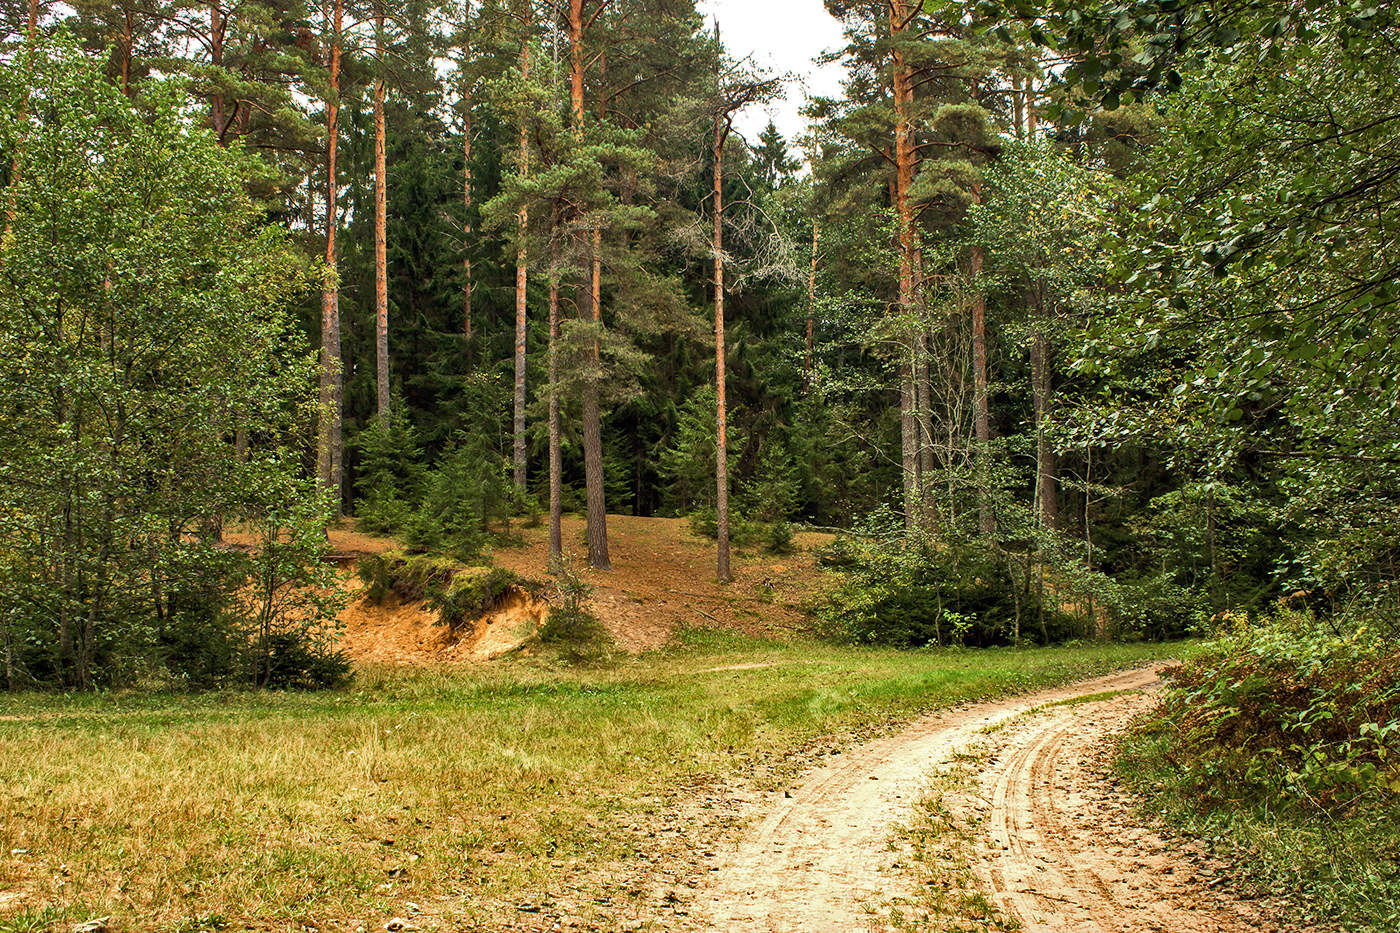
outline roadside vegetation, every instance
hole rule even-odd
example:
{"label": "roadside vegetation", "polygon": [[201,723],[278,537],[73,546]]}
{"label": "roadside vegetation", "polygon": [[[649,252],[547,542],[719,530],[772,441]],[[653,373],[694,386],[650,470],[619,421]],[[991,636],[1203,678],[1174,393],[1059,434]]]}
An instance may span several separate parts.
{"label": "roadside vegetation", "polygon": [[1125,741],[1117,766],[1132,786],[1171,822],[1191,834],[1214,842],[1264,888],[1290,892],[1302,909],[1302,920],[1354,930],[1391,931],[1400,928],[1400,654],[1393,631],[1321,622],[1308,613],[1282,609],[1270,618],[1234,618],[1225,633],[1195,652],[1173,675],[1162,707]]}

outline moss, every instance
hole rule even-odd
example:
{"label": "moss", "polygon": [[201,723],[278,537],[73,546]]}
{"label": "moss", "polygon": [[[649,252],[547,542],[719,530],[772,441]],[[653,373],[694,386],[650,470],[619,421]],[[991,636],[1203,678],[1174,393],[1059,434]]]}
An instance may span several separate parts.
{"label": "moss", "polygon": [[446,587],[457,573],[469,568],[449,557],[421,554],[407,554],[401,551],[393,550],[361,557],[357,564],[358,575],[367,585],[366,597],[377,603],[382,602],[391,592],[406,600],[424,600],[436,589]]}
{"label": "moss", "polygon": [[501,568],[469,568],[455,574],[445,586],[436,588],[429,593],[428,604],[437,611],[442,622],[454,629],[467,620],[481,617],[499,607],[511,593],[521,589],[530,592],[533,588],[528,581],[511,571]]}
{"label": "moss", "polygon": [[444,556],[409,554],[399,551],[389,551],[365,556],[358,561],[357,572],[366,585],[366,598],[379,604],[392,592],[404,600],[424,601],[437,612],[442,623],[454,629],[467,620],[477,618],[499,607],[506,597],[517,589],[538,597],[543,589],[540,585],[506,569],[468,566]]}

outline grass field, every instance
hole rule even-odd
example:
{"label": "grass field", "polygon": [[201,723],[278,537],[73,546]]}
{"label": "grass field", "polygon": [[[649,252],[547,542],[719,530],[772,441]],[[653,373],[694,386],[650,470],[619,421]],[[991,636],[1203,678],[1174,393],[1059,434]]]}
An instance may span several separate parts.
{"label": "grass field", "polygon": [[[650,895],[633,881],[661,846],[656,829],[667,819],[685,824],[696,799],[726,800],[725,783],[777,782],[801,764],[800,752],[826,737],[848,738],[928,709],[1083,677],[1172,652],[1164,646],[1098,646],[1016,651],[903,652],[844,648],[808,641],[766,641],[693,630],[669,648],[595,668],[569,669],[541,655],[484,667],[365,671],[345,690],[308,694],[0,696],[0,931],[56,929],[91,917],[110,916],[111,930],[382,930],[390,917],[411,916],[422,929],[547,925],[543,902],[606,928]],[[685,843],[704,845],[703,820]]]}

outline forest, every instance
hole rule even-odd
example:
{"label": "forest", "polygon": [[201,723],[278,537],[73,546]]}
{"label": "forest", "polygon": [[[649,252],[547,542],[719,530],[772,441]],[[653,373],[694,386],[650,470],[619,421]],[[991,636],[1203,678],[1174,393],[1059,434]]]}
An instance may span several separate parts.
{"label": "forest", "polygon": [[[1384,931],[1400,920],[1400,169],[1400,17],[1377,0],[829,0],[791,15],[835,17],[845,39],[823,59],[844,71],[839,95],[822,96],[727,45],[723,19],[686,0],[0,0],[0,694],[0,784],[20,801],[51,784],[72,795],[38,821],[6,803],[0,931],[41,930],[123,909],[116,895],[36,895],[29,831],[56,853],[79,843],[32,828],[95,805],[69,774],[94,749],[62,727],[135,707],[196,729],[233,728],[227,715],[336,716],[357,696],[375,736],[379,705],[498,717],[480,698],[564,691],[539,747],[614,727],[596,692],[629,691],[681,751],[620,737],[658,781],[737,774],[812,744],[971,699],[1052,686],[1117,668],[1172,657],[1165,687],[1117,686],[1161,699],[1114,724],[1115,769],[1136,799],[1186,835],[1214,839],[1248,884],[1290,893],[1278,916]],[[477,639],[504,611],[538,615],[537,630],[497,666],[395,674],[376,667],[389,635],[363,625],[413,604],[433,613],[445,640]],[[737,698],[660,695],[650,659],[679,678],[809,662],[870,692],[787,720],[806,685],[747,674]],[[296,903],[221,893],[216,915],[269,923],[371,916],[368,900],[316,901],[339,869],[315,869]],[[482,869],[482,901],[435,921],[515,929],[480,904],[528,899],[542,881]],[[160,868],[121,929],[196,929]],[[726,746],[684,716],[736,715],[734,703],[765,711]],[[753,115],[783,99],[801,101],[804,132],[748,131]],[[988,686],[914,690],[902,679],[966,665]],[[661,791],[636,775],[605,792],[622,810]],[[977,857],[965,875],[934,858],[940,889],[976,888]],[[544,840],[510,823],[512,852],[543,852]],[[579,841],[550,836],[549,850],[608,860]],[[423,867],[421,900],[458,876]],[[113,814],[112,839],[150,841]],[[569,745],[570,770],[603,761]],[[576,816],[607,806],[579,796]]]}

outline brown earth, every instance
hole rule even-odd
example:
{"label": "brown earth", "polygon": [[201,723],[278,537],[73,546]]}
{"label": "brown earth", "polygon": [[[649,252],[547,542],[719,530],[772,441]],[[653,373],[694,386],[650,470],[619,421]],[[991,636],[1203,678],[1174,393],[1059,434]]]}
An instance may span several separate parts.
{"label": "brown earth", "polygon": [[[778,557],[753,549],[734,554],[734,583],[723,586],[716,582],[714,542],[692,535],[685,520],[612,515],[608,519],[612,571],[597,571],[587,566],[583,519],[566,515],[563,525],[565,547],[579,572],[593,588],[590,607],[620,646],[633,653],[664,646],[680,627],[712,627],[764,636],[787,634],[805,626],[802,605],[829,583],[817,566],[813,550],[831,539],[832,535],[811,532],[795,534],[796,553]],[[422,604],[389,601],[378,607],[354,596],[343,614],[341,647],[357,662],[400,664],[430,664],[482,659],[476,647],[476,636],[465,639],[449,635]],[[531,579],[546,580],[547,527],[516,527],[521,546],[496,548],[490,555],[493,563]],[[330,530],[332,556],[344,569],[347,588],[359,589],[352,570],[356,557],[397,547],[392,539],[367,535],[348,527]],[[481,631],[499,632],[494,620]]]}
{"label": "brown earth", "polygon": [[[391,665],[423,665],[492,660],[520,649],[536,634],[548,610],[546,603],[518,593],[511,596],[497,610],[454,631],[439,622],[437,613],[420,602],[404,602],[391,595],[380,605],[354,594],[339,618],[343,627],[337,644],[354,662]],[[344,576],[346,587],[358,594],[358,583],[350,573]]]}

